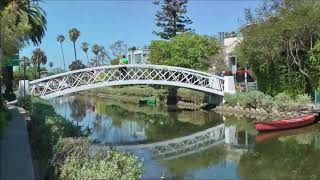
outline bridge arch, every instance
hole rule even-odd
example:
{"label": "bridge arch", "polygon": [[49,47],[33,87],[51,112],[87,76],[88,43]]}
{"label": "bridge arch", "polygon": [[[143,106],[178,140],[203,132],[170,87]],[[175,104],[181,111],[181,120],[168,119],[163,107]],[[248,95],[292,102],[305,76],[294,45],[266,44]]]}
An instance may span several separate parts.
{"label": "bridge arch", "polygon": [[102,87],[124,85],[164,85],[188,88],[205,92],[220,96],[222,97],[224,93],[224,79],[216,75],[190,69],[171,66],[155,65],[112,65],[110,66],[104,66],[82,69],[63,73],[43,78],[29,82],[29,90],[32,94],[40,96],[41,98],[48,99],[80,91]]}

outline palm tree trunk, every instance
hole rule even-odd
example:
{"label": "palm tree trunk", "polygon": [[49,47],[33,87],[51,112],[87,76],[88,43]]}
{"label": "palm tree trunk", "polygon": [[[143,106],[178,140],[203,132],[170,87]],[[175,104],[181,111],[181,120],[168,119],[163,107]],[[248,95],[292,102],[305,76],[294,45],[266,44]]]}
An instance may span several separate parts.
{"label": "palm tree trunk", "polygon": [[77,60],[76,48],[75,43],[74,41],[73,44],[74,48],[75,60]]}
{"label": "palm tree trunk", "polygon": [[98,65],[98,56],[96,54],[96,68]]}
{"label": "palm tree trunk", "polygon": [[86,51],[87,62],[89,67],[90,61],[89,63],[88,53]]}
{"label": "palm tree trunk", "polygon": [[63,59],[64,70],[66,70],[66,66],[65,61],[64,53],[62,45],[62,43],[59,44],[61,44],[61,48]]}
{"label": "palm tree trunk", "polygon": [[40,62],[38,65],[38,77],[40,80],[40,71],[41,73]]}

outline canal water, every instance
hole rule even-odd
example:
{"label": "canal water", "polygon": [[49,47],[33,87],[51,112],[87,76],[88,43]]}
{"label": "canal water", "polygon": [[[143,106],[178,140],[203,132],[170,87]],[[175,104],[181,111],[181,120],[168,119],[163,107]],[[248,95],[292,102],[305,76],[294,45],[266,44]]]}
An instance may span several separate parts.
{"label": "canal water", "polygon": [[114,100],[76,95],[56,98],[51,101],[57,113],[81,127],[83,131],[90,132],[90,138],[99,144],[109,146],[120,151],[130,152],[142,159],[145,171],[142,179],[159,179],[163,177],[167,179],[300,179],[320,179],[320,128],[318,124],[299,129],[263,134],[258,134],[254,128],[252,120],[241,117],[223,117],[213,111],[184,111],[178,110],[174,107],[163,108],[137,105]]}

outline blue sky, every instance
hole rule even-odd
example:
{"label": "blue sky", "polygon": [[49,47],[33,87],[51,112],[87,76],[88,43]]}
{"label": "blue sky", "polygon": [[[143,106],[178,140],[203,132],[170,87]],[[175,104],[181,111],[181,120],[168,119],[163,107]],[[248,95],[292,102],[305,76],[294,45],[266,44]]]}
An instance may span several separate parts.
{"label": "blue sky", "polygon": [[[85,41],[89,43],[90,47],[95,43],[103,45],[107,48],[117,40],[121,40],[125,42],[130,46],[142,47],[149,44],[151,40],[158,39],[152,32],[158,28],[154,25],[154,16],[158,7],[153,4],[151,0],[79,0],[47,0],[41,5],[46,12],[48,21],[46,34],[40,47],[46,52],[48,58],[48,62],[52,61],[55,67],[62,67],[62,57],[59,43],[56,40],[57,35],[61,34],[65,35],[66,39],[63,45],[67,64],[70,64],[74,58],[72,44],[69,39],[68,30],[75,27],[81,31],[81,35],[77,42],[77,46],[78,58],[86,62],[86,57],[80,48],[81,42]],[[188,16],[194,23],[190,26],[196,33],[216,36],[218,32],[236,31],[243,23],[245,8],[254,8],[261,2],[252,0],[237,0],[232,1],[222,0],[190,0],[188,6]],[[21,49],[20,56],[26,56],[31,57],[32,51],[35,47],[31,45]],[[89,58],[93,56],[90,49]]]}

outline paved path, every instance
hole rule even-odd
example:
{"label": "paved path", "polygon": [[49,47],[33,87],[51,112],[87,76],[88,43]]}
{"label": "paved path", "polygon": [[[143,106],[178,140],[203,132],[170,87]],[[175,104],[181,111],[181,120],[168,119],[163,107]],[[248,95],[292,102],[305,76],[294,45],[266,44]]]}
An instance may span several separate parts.
{"label": "paved path", "polygon": [[0,141],[0,162],[1,160],[0,169],[1,169],[0,174],[0,180],[34,180],[35,178],[29,142],[27,127],[26,121],[24,115],[24,110],[13,106],[8,106],[12,114],[12,119],[13,120],[9,121],[2,138]]}

